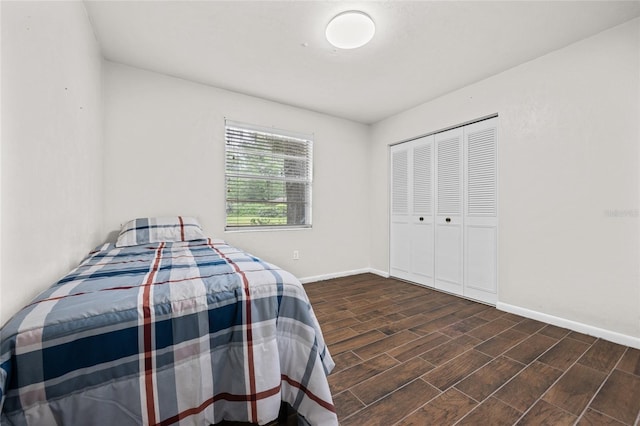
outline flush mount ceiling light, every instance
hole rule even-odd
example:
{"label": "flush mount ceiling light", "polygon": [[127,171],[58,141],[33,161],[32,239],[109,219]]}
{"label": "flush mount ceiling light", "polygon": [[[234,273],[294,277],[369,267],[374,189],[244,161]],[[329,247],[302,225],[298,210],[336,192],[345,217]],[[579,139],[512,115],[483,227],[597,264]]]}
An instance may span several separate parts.
{"label": "flush mount ceiling light", "polygon": [[352,49],[360,47],[368,43],[373,37],[375,33],[375,25],[372,19],[365,13],[358,11],[348,11],[337,15],[330,21],[326,28],[326,39],[334,46],[343,49]]}

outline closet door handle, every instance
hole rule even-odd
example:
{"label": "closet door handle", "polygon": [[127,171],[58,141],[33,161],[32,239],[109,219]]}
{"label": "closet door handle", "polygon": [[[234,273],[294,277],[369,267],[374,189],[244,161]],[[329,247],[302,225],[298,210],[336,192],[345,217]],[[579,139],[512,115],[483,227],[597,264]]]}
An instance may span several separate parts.
{"label": "closet door handle", "polygon": [[420,221],[424,221],[424,217],[420,217],[419,220]]}
{"label": "closet door handle", "polygon": [[451,221],[451,218],[448,217],[444,220],[448,223],[452,222]]}

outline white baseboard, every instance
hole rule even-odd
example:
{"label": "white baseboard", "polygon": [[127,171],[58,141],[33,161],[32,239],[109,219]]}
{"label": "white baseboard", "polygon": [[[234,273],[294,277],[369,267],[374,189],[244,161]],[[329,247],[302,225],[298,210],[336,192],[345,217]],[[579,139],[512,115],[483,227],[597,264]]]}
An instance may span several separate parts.
{"label": "white baseboard", "polygon": [[381,276],[385,278],[389,278],[389,274],[379,270],[371,268],[363,268],[361,269],[353,270],[321,275],[299,278],[300,282],[304,284],[318,281],[322,281],[335,278],[338,278],[367,273],[370,273]]}
{"label": "white baseboard", "polygon": [[640,349],[640,338],[597,327],[536,311],[502,302],[498,302],[496,306],[497,309],[519,315],[525,317],[545,322],[556,326],[566,328],[578,332],[600,338],[623,345]]}
{"label": "white baseboard", "polygon": [[368,271],[370,273],[380,276],[384,278],[389,278],[390,276],[391,275],[387,272],[386,272],[372,268],[369,268]]}

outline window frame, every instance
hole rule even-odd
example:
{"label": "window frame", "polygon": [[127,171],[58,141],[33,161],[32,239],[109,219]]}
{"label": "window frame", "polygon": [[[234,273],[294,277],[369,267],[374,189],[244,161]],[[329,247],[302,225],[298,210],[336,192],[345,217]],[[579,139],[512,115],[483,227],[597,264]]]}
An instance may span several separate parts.
{"label": "window frame", "polygon": [[[225,118],[224,133],[224,152],[225,164],[224,171],[225,187],[224,191],[225,201],[225,232],[270,231],[312,229],[313,159],[313,153],[314,135],[301,133],[270,127],[266,127],[228,119]],[[306,151],[307,178],[302,181],[305,185],[305,224],[263,224],[237,225],[229,224],[229,184],[230,178],[241,178],[246,176],[239,174],[235,174],[229,168],[229,128],[251,133],[274,137],[283,142],[294,139],[298,142],[304,142],[307,146]],[[301,183],[300,179],[275,178],[271,179],[265,176],[264,180],[275,182],[278,181],[286,183]]]}

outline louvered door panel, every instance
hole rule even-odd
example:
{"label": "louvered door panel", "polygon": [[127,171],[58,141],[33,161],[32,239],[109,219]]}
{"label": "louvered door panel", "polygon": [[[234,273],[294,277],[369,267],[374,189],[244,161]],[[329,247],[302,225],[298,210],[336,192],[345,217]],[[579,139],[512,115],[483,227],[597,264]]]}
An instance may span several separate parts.
{"label": "louvered door panel", "polygon": [[493,127],[467,134],[467,214],[470,216],[495,216],[497,208],[497,199],[496,176],[497,172],[496,153],[496,128]]}
{"label": "louvered door panel", "polygon": [[432,146],[431,142],[415,146],[413,153],[413,215],[425,215],[430,216],[432,212]]}
{"label": "louvered door panel", "polygon": [[464,222],[464,295],[488,303],[495,304],[497,300],[497,189],[497,119],[489,119],[465,127],[465,154],[464,158],[465,178],[465,195],[466,203]]}
{"label": "louvered door panel", "polygon": [[412,148],[412,191],[411,234],[411,281],[430,287],[434,286],[434,206],[433,195],[434,173],[433,136],[427,136],[411,142]]}
{"label": "louvered door panel", "polygon": [[460,168],[461,164],[460,148],[461,142],[460,137],[457,136],[452,138],[446,139],[438,142],[437,146],[438,164],[438,185],[437,189],[438,197],[438,215],[453,214],[451,215],[460,214],[461,210],[462,200]]}
{"label": "louvered door panel", "polygon": [[409,188],[408,175],[408,150],[406,150],[392,152],[392,213],[395,215],[407,215],[408,213]]}
{"label": "louvered door panel", "polygon": [[436,194],[435,241],[435,287],[456,294],[462,294],[463,276],[462,252],[463,246],[462,209],[463,205],[462,150],[463,128],[457,128],[435,135],[436,169]]}
{"label": "louvered door panel", "polygon": [[411,257],[409,202],[411,198],[410,176],[410,151],[408,145],[403,144],[391,147],[391,178],[390,245],[390,271],[391,275],[407,280],[411,279],[410,274],[410,255]]}

